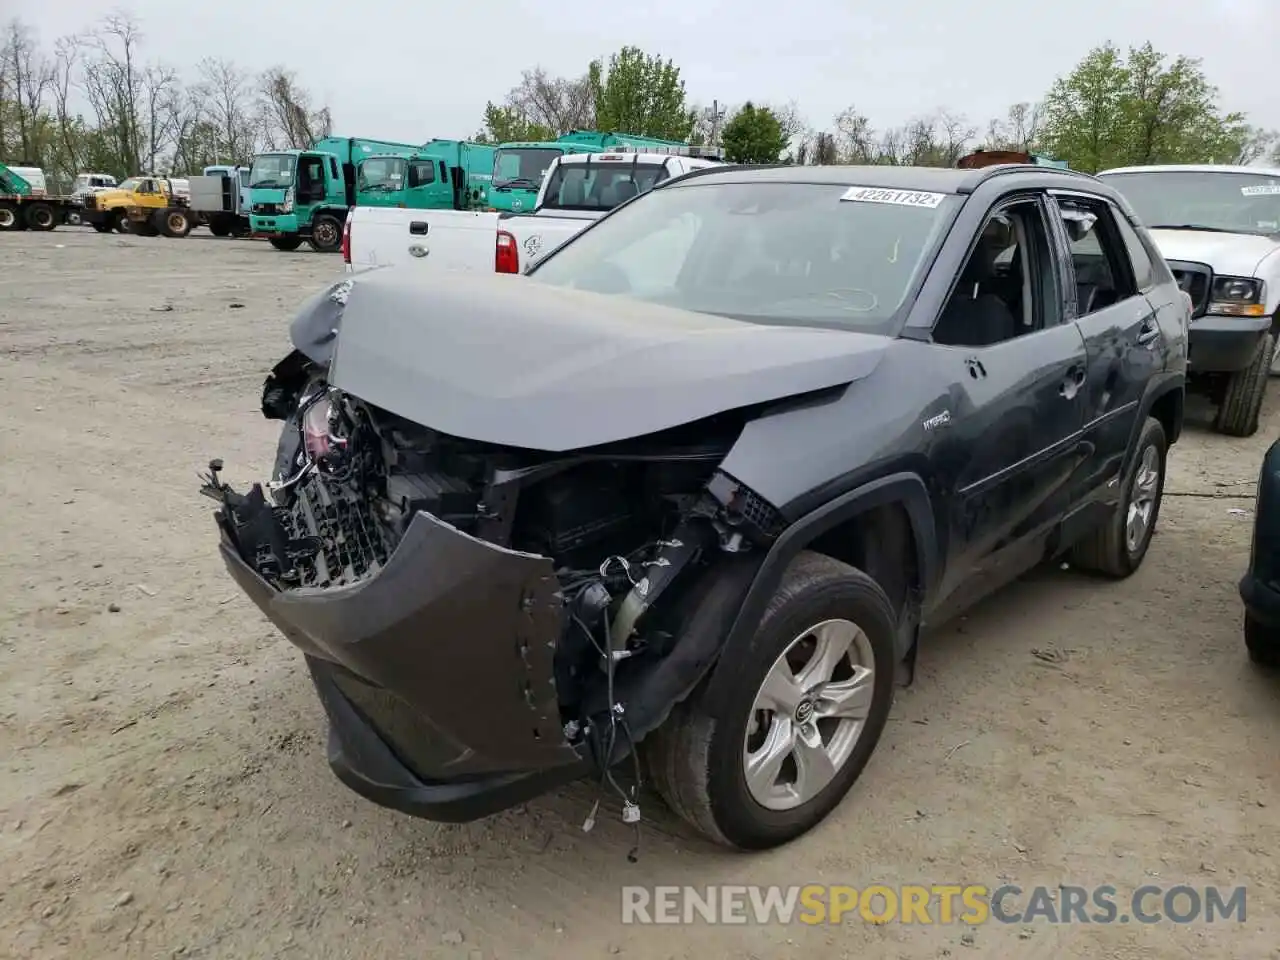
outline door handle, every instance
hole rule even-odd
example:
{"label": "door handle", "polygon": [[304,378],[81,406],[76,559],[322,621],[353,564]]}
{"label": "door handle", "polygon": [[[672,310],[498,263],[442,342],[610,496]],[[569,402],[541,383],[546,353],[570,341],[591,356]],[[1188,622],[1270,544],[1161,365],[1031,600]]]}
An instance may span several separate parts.
{"label": "door handle", "polygon": [[1153,319],[1149,319],[1145,321],[1136,338],[1137,343],[1141,345],[1148,345],[1156,341],[1160,336],[1161,331],[1157,322]]}
{"label": "door handle", "polygon": [[425,236],[428,232],[428,223],[421,221],[414,221],[409,224],[409,234],[414,235]]}
{"label": "door handle", "polygon": [[409,246],[408,251],[410,255],[416,258],[421,258],[425,257],[429,254],[429,250],[425,245],[419,244],[414,244]]}

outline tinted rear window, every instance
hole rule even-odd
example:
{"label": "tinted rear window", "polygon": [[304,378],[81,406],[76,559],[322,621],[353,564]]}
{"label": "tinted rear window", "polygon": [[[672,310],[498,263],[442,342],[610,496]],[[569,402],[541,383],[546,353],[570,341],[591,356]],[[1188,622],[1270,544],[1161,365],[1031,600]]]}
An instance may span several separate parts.
{"label": "tinted rear window", "polygon": [[543,209],[590,210],[609,210],[635,195],[646,192],[665,177],[665,166],[660,163],[623,163],[608,161],[590,163],[578,162],[558,165],[548,179]]}

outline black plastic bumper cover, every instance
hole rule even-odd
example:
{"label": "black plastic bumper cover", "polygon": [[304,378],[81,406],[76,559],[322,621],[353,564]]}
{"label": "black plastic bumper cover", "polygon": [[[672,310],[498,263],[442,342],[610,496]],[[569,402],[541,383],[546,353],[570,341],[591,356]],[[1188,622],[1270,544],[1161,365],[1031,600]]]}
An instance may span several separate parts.
{"label": "black plastic bumper cover", "polygon": [[305,653],[330,722],[329,759],[336,774],[353,790],[380,804],[434,820],[472,820],[512,805],[586,772],[585,762],[564,737],[553,679],[553,656],[564,616],[551,560],[480,541],[424,513],[417,514],[385,567],[374,576],[346,587],[278,591],[240,557],[232,527],[220,510],[221,552],[231,575],[285,636]]}

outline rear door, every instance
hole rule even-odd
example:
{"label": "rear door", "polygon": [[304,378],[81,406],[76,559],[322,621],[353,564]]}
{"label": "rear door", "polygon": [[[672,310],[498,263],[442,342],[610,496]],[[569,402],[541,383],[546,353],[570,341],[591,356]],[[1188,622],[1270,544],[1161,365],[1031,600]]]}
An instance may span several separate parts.
{"label": "rear door", "polygon": [[1126,241],[1124,217],[1107,199],[1085,191],[1054,191],[1055,232],[1069,255],[1062,259],[1067,272],[1067,306],[1085,341],[1088,363],[1082,394],[1084,402],[1083,435],[1090,453],[1083,477],[1083,500],[1101,507],[1118,493],[1118,479],[1135,425],[1145,385],[1164,367],[1167,344],[1154,305],[1144,292],[1155,287],[1156,275],[1149,260],[1136,264]]}

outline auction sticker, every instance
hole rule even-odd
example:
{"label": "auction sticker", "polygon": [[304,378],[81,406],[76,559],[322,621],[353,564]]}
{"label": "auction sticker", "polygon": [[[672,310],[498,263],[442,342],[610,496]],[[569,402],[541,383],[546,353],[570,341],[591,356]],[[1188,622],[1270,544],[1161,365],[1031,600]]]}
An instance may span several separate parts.
{"label": "auction sticker", "polygon": [[852,187],[841,196],[841,201],[886,204],[930,208],[937,208],[947,195],[940,193],[865,187]]}
{"label": "auction sticker", "polygon": [[1265,196],[1280,195],[1280,183],[1271,183],[1267,184],[1246,186],[1241,188],[1242,195],[1247,196]]}

